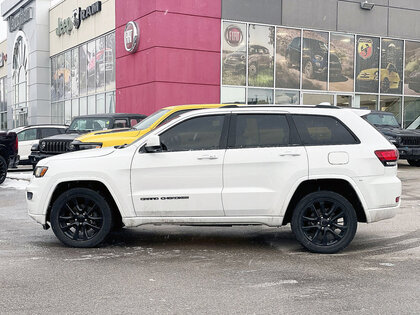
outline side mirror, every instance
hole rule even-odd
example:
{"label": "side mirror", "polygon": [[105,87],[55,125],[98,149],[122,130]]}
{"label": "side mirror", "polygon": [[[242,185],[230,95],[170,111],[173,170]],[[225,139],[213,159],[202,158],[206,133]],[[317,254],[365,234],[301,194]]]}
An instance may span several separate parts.
{"label": "side mirror", "polygon": [[149,153],[158,152],[162,151],[162,147],[160,141],[160,137],[157,135],[151,135],[147,140],[145,147],[145,151]]}

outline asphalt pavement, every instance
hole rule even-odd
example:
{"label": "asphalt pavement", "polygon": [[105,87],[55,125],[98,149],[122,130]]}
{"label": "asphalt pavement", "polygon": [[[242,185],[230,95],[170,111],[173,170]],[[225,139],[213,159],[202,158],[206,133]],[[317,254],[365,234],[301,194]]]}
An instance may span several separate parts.
{"label": "asphalt pavement", "polygon": [[403,182],[402,205],[395,218],[372,224],[360,224],[355,238],[348,248],[339,254],[331,255],[312,254],[304,250],[295,240],[289,226],[279,228],[257,227],[203,227],[145,226],[114,233],[108,242],[99,248],[89,249],[77,249],[65,247],[56,239],[51,230],[46,231],[27,216],[24,191],[21,184],[0,189],[0,314],[41,314],[45,313],[64,314],[113,314],[117,313],[136,314],[328,314],[420,314],[420,169],[400,164],[399,175]]}

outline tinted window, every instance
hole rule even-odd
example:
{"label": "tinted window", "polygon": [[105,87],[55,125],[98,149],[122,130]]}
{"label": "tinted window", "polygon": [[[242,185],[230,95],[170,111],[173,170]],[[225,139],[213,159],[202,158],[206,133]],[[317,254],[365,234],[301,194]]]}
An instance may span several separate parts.
{"label": "tinted window", "polygon": [[18,134],[18,141],[29,141],[36,140],[37,138],[37,131],[34,127],[33,129],[29,129],[21,132]]}
{"label": "tinted window", "polygon": [[173,113],[167,117],[161,122],[160,121],[159,126],[166,123],[183,114],[192,110],[195,110],[193,109],[188,109],[184,110],[181,110]]}
{"label": "tinted window", "polygon": [[126,119],[116,119],[114,120],[114,124],[113,128],[126,128],[128,127],[128,123]]}
{"label": "tinted window", "polygon": [[304,115],[294,115],[293,118],[302,141],[304,145],[329,145],[352,144],[358,143],[353,135],[348,131],[340,121],[335,118],[326,116]]}
{"label": "tinted window", "polygon": [[42,128],[41,131],[41,139],[44,138],[48,137],[62,133],[60,129],[56,128]]}
{"label": "tinted window", "polygon": [[193,118],[182,122],[160,135],[162,146],[165,151],[177,151],[200,150],[205,150],[218,149],[219,147],[222,131],[224,119],[224,115],[216,115],[214,116],[208,116]]}
{"label": "tinted window", "polygon": [[239,148],[260,147],[284,146],[289,144],[289,127],[285,115],[271,114],[255,114],[238,115],[237,118],[235,134],[235,147]]}

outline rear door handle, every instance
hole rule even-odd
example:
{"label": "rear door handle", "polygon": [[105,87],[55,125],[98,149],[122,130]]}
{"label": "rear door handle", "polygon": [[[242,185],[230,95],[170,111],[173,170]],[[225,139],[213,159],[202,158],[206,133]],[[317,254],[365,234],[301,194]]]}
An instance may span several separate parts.
{"label": "rear door handle", "polygon": [[205,155],[197,157],[198,160],[213,160],[218,159],[218,157],[214,155]]}

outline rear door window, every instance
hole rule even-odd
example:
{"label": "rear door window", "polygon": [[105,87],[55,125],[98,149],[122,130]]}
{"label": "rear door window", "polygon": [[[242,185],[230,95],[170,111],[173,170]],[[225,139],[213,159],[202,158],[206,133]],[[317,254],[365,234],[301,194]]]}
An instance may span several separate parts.
{"label": "rear door window", "polygon": [[41,128],[40,131],[40,137],[41,139],[55,135],[62,133],[60,129],[58,128]]}
{"label": "rear door window", "polygon": [[353,133],[340,121],[334,117],[317,115],[293,115],[293,119],[297,128],[299,134],[304,145],[339,145],[356,144],[360,142]]}
{"label": "rear door window", "polygon": [[18,141],[29,141],[36,140],[37,138],[37,129],[35,128],[31,128],[33,129],[28,129],[23,131],[18,134]]}

